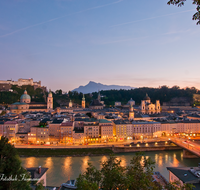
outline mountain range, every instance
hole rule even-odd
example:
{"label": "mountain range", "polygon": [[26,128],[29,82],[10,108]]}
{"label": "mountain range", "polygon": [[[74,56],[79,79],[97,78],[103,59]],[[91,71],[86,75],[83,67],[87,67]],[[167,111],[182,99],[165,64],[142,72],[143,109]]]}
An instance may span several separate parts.
{"label": "mountain range", "polygon": [[77,91],[78,93],[82,92],[84,94],[95,92],[97,92],[103,90],[111,90],[111,89],[115,90],[126,89],[124,90],[134,89],[134,87],[128,86],[111,85],[106,85],[99,83],[95,83],[97,82],[90,81],[87,85],[83,86],[78,86],[80,87],[76,88],[73,90],[71,91]]}

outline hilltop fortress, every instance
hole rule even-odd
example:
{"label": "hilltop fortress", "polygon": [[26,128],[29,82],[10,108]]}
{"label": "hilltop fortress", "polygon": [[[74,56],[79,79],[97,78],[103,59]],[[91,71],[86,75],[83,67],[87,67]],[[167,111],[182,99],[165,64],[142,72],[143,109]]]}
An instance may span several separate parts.
{"label": "hilltop fortress", "polygon": [[46,91],[46,87],[42,86],[41,85],[41,81],[33,81],[33,78],[25,79],[19,78],[18,81],[10,80],[0,80],[0,91],[9,91],[9,90],[12,86],[13,85],[22,86],[27,85],[34,86],[34,89],[39,88],[40,88]]}

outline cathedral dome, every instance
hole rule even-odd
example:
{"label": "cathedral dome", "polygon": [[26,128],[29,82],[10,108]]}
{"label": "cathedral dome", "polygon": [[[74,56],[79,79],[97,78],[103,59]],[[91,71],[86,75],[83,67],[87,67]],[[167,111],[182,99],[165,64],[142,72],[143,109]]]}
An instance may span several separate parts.
{"label": "cathedral dome", "polygon": [[144,99],[145,100],[150,100],[150,98],[147,93]]}
{"label": "cathedral dome", "polygon": [[25,89],[24,93],[20,98],[20,100],[27,99],[29,99],[30,101],[31,97],[27,94],[27,91]]}
{"label": "cathedral dome", "polygon": [[132,106],[135,105],[135,101],[131,98],[128,102],[128,104]]}

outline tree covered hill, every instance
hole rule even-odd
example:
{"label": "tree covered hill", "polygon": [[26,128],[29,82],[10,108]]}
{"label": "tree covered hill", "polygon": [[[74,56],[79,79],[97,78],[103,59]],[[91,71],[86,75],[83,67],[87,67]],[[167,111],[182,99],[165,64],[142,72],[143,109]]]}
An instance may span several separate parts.
{"label": "tree covered hill", "polygon": [[46,100],[46,98],[45,98],[47,94],[40,88],[38,88],[34,90],[34,87],[30,85],[22,86],[13,85],[11,88],[13,91],[14,92],[6,91],[1,91],[0,94],[0,104],[12,104],[12,103],[20,101],[20,98],[23,93],[26,88],[27,92],[31,97],[31,101],[34,102],[45,102]]}
{"label": "tree covered hill", "polygon": [[[140,105],[141,101],[146,95],[147,93],[153,103],[157,100],[160,100],[162,106],[163,102],[168,102],[174,98],[178,98],[183,97],[187,99],[190,104],[194,103],[193,100],[193,94],[200,94],[199,90],[194,87],[182,89],[177,86],[170,88],[166,86],[163,86],[159,88],[151,88],[145,87],[128,90],[112,90],[100,91],[101,96],[102,96],[101,100],[103,100],[106,106],[111,107],[109,106],[114,106],[115,102],[118,101],[122,102],[122,104],[126,104],[131,98],[136,101],[136,105]],[[23,87],[12,86],[13,92],[0,92],[0,104],[4,103],[5,104],[11,104],[20,100],[20,96],[24,93],[25,88],[31,97],[31,101],[40,102],[45,102],[49,92],[45,92],[39,88],[35,90],[32,86],[21,86]],[[70,100],[74,103],[81,105],[83,94],[75,91],[69,91],[68,94],[62,94],[62,89],[53,92],[54,108],[67,105]],[[85,94],[86,103],[86,107],[88,107],[92,100],[97,98],[98,94],[99,93],[95,92],[91,94]],[[199,102],[194,102],[197,103]]]}
{"label": "tree covered hill", "polygon": [[116,101],[119,101],[123,103],[121,104],[126,104],[131,98],[135,101],[138,106],[146,95],[147,93],[151,100],[151,101],[155,103],[156,100],[160,100],[161,104],[163,104],[163,102],[167,102],[176,97],[186,97],[191,104],[193,103],[193,94],[200,94],[200,93],[195,87],[189,88],[181,89],[177,86],[170,88],[166,86],[163,86],[159,88],[152,88],[144,87],[135,89],[127,90],[118,90],[120,91],[115,90],[105,91],[101,91],[101,95],[105,96],[103,99],[105,104],[108,105],[114,105],[115,100]]}

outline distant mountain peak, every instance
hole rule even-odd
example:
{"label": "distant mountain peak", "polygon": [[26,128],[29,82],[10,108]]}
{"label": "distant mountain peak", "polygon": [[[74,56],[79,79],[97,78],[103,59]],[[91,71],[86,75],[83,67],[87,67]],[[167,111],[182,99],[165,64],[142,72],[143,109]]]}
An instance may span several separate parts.
{"label": "distant mountain peak", "polygon": [[103,90],[107,90],[116,89],[114,90],[126,89],[124,90],[134,89],[134,87],[128,86],[111,85],[106,85],[99,83],[97,83],[93,81],[89,81],[89,83],[87,85],[83,86],[82,85],[77,88],[76,88],[73,90],[71,91],[77,91],[79,93],[81,92],[85,94],[89,93],[96,92]]}

